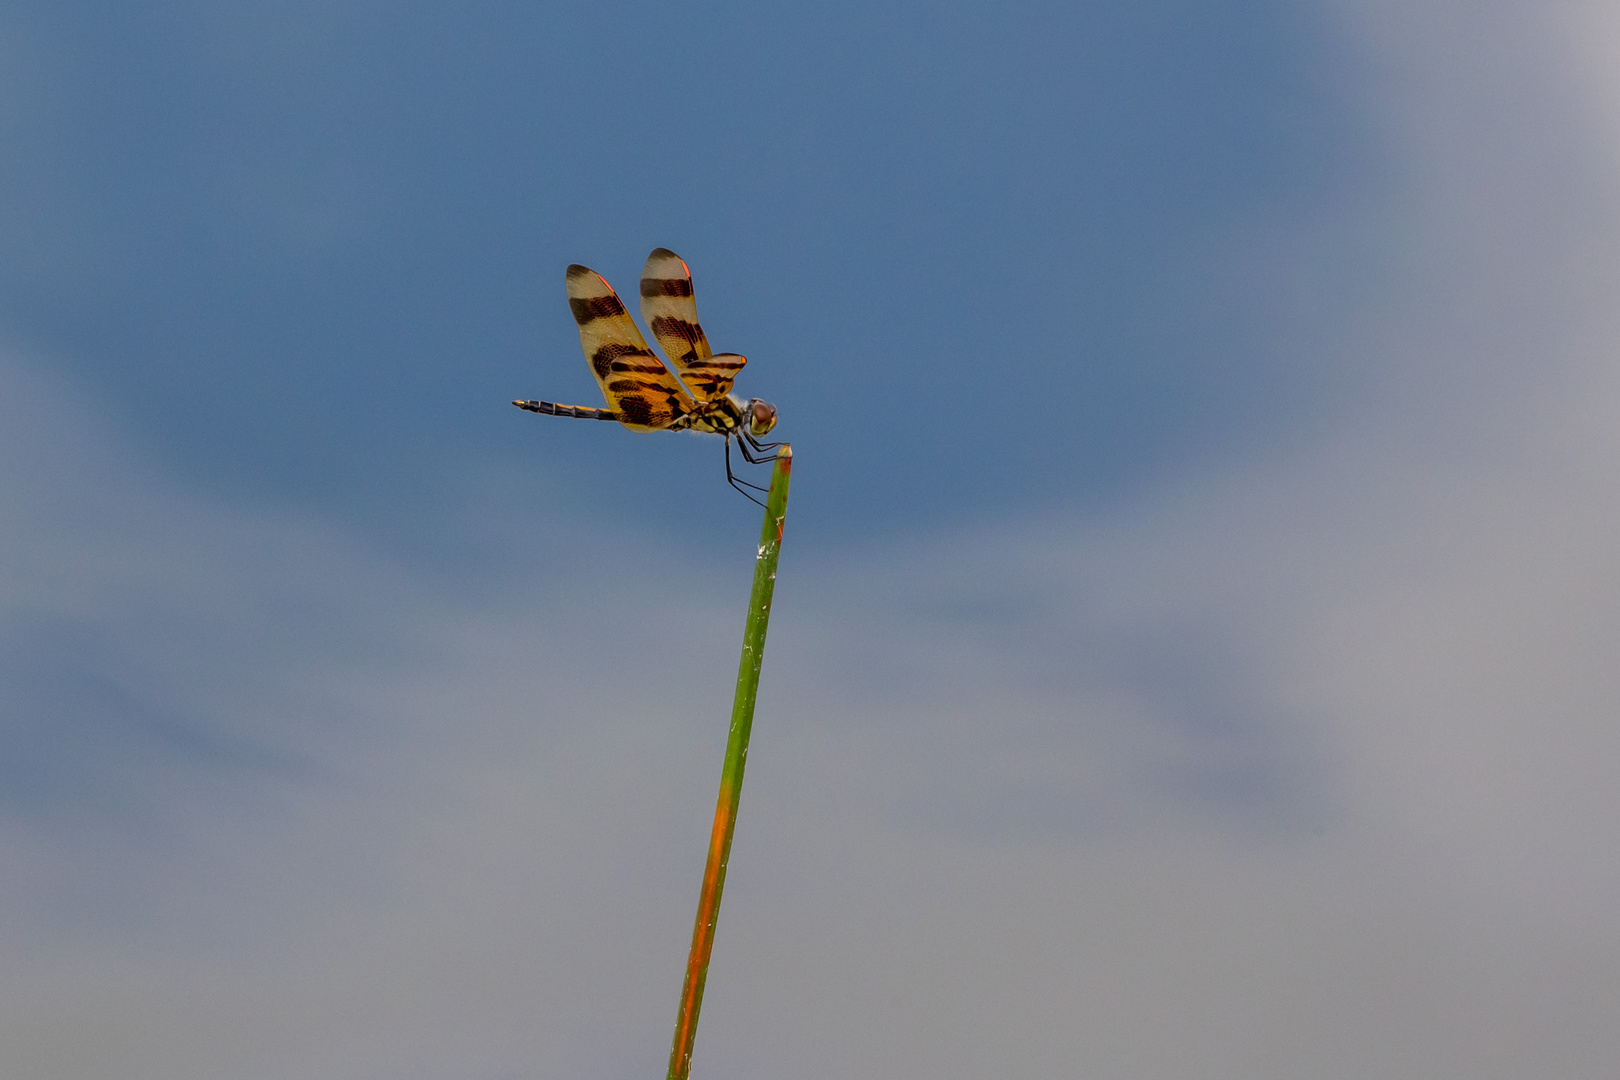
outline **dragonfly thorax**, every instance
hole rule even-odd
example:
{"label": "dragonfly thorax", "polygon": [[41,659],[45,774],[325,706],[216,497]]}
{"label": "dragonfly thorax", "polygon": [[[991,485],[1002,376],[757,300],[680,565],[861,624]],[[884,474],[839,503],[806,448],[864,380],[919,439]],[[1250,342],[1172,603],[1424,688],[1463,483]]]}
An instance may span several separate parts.
{"label": "dragonfly thorax", "polygon": [[727,436],[742,432],[757,438],[767,434],[776,424],[776,409],[758,398],[745,402],[734,393],[711,401],[699,402],[693,410],[675,422],[672,427]]}

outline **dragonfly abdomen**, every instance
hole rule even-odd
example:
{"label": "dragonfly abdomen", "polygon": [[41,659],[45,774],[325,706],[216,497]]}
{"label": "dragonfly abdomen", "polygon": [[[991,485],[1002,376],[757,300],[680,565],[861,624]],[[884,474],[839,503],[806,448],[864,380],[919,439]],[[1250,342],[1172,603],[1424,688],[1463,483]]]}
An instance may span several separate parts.
{"label": "dragonfly abdomen", "polygon": [[521,409],[546,415],[603,420],[619,420],[618,414],[611,410],[596,408],[574,406],[535,400],[531,401],[514,400],[513,404]]}

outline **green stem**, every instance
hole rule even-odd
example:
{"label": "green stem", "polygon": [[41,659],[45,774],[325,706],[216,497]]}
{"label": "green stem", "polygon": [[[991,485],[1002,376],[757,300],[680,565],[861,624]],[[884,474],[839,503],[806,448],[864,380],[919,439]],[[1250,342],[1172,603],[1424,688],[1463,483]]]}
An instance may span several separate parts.
{"label": "green stem", "polygon": [[687,1080],[738,807],[784,523],[792,460],[791,446],[783,444],[777,454],[756,561],[722,778],[667,1076],[667,1080]]}

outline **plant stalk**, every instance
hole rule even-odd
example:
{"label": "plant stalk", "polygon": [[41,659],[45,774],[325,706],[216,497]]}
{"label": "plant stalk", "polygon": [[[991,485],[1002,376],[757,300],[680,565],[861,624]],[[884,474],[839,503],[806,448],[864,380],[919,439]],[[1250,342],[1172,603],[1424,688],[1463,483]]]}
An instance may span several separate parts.
{"label": "plant stalk", "polygon": [[737,814],[784,524],[792,461],[791,447],[785,444],[778,449],[769,491],[751,592],[723,771],[667,1076],[667,1080],[687,1080]]}

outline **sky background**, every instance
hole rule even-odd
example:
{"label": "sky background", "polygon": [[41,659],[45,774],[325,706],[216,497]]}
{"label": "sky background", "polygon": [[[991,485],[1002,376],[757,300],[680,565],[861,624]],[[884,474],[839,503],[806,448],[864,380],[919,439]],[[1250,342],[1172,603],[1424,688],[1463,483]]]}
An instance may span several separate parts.
{"label": "sky background", "polygon": [[699,1078],[1608,1079],[1620,1068],[1620,366],[1620,16],[1596,0],[1153,0],[980,4],[62,3],[0,3],[0,1043],[18,1080],[475,1080],[663,1074],[713,805],[759,511],[725,487],[717,440],[543,419],[511,408],[512,397],[596,402],[562,290],[565,265],[581,261],[629,292],[653,246],[687,258],[710,341],[751,358],[738,390],[777,404],[796,479],[739,828],[693,1067]]}

